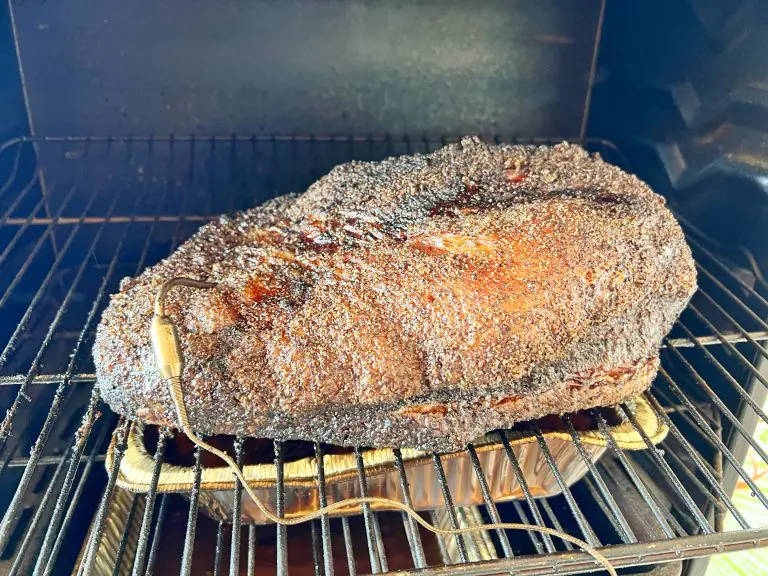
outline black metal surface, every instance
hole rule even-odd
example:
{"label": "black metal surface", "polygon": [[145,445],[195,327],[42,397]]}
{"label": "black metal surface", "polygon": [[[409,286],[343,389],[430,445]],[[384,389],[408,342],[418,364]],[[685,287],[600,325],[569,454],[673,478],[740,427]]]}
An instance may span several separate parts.
{"label": "black metal surface", "polygon": [[[280,193],[303,188],[336,163],[352,158],[373,159],[392,154],[433,149],[444,141],[387,137],[368,138],[268,137],[138,138],[20,140],[0,148],[0,316],[0,399],[7,411],[0,429],[0,489],[3,518],[0,528],[0,564],[13,573],[53,574],[70,571],[88,574],[99,564],[128,422],[118,423],[113,463],[107,475],[102,464],[107,436],[115,422],[93,388],[93,366],[88,354],[98,316],[122,275],[132,275],[166,255],[212,215],[253,204]],[[617,565],[636,565],[764,544],[766,526],[751,526],[723,482],[728,467],[754,491],[756,501],[768,508],[768,501],[729,447],[733,438],[741,438],[766,460],[766,449],[753,441],[742,414],[766,421],[758,393],[768,388],[768,379],[757,362],[768,358],[764,345],[768,304],[762,284],[745,281],[702,237],[690,231],[702,286],[665,344],[661,374],[647,398],[671,430],[662,446],[635,453],[619,449],[602,414],[592,412],[609,448],[603,460],[595,464],[587,457],[570,420],[563,421],[589,471],[584,481],[569,487],[539,430],[537,443],[563,495],[547,499],[534,499],[511,447],[502,434],[511,474],[522,486],[521,502],[492,503],[483,469],[472,446],[468,446],[470,473],[481,479],[486,521],[520,521],[560,529],[606,547]],[[306,529],[241,527],[237,508],[231,523],[205,528],[199,512],[200,492],[192,489],[188,503],[174,496],[159,496],[154,486],[142,501],[135,551],[129,554],[128,536],[116,543],[114,572],[128,568],[135,574],[158,573],[165,555],[177,555],[180,574],[196,574],[198,554],[209,550],[215,574],[261,573],[266,565],[284,575],[301,554],[317,574],[423,569],[438,562],[434,551],[446,544],[421,530],[409,517],[363,510],[361,519],[321,519]],[[501,560],[475,566],[478,575],[518,566],[531,574],[589,571],[592,562],[570,544],[530,531],[527,538],[501,530],[490,535]],[[439,454],[433,460],[450,526],[460,526],[464,513],[454,506]],[[277,470],[276,513],[284,513],[284,444],[274,443]],[[477,548],[456,537],[457,564],[444,570],[460,571]],[[413,488],[398,450],[396,458],[403,501],[409,504]],[[183,514],[182,528],[173,549],[166,527],[175,513]],[[264,529],[274,536],[274,556],[267,560],[258,554]],[[725,513],[731,513],[744,530],[720,535]],[[607,159],[620,163],[621,155],[606,143],[593,143]],[[329,500],[320,457],[317,478],[321,504]],[[388,542],[398,532],[411,550],[404,556]],[[357,481],[365,493],[368,479],[359,449]],[[203,470],[200,451],[195,451],[196,486]],[[156,471],[163,460],[164,435],[156,448]],[[241,486],[234,489],[235,502],[240,502]],[[79,563],[71,547],[82,550]],[[613,489],[620,481],[622,495]]]}
{"label": "black metal surface", "polygon": [[459,1],[432,0],[418,3],[401,0],[384,3],[333,1],[246,2],[230,0],[219,4],[139,1],[129,6],[117,1],[87,1],[72,5],[25,0],[10,2],[15,17],[23,70],[34,71],[26,78],[34,133],[206,133],[227,134],[234,131],[263,133],[361,133],[467,134],[511,125],[520,135],[579,136],[584,118],[595,50],[601,1],[589,0],[574,4],[561,0],[525,1],[491,0],[475,6]]}
{"label": "black metal surface", "polygon": [[4,80],[0,84],[0,109],[3,113],[0,117],[0,140],[6,140],[12,137],[29,133],[22,83],[19,71],[17,53],[9,5],[2,5],[0,9],[0,71]]}

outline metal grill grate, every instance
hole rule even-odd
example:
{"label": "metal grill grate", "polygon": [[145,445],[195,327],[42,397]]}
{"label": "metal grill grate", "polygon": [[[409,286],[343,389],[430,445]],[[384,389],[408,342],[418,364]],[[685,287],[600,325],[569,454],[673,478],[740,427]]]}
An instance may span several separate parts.
{"label": "metal grill grate", "polygon": [[[594,570],[592,558],[546,535],[498,531],[479,538],[435,538],[404,515],[363,510],[361,517],[319,520],[304,528],[242,526],[237,505],[231,522],[213,522],[199,514],[199,487],[203,464],[199,450],[194,453],[195,486],[188,498],[157,493],[157,478],[167,445],[162,434],[156,448],[154,483],[148,495],[128,495],[116,487],[116,471],[123,456],[129,422],[115,418],[101,403],[95,390],[90,348],[99,314],[122,277],[135,274],[168,254],[212,215],[238,210],[282,193],[300,190],[339,162],[432,150],[450,140],[383,137],[253,137],[219,138],[93,138],[19,139],[0,147],[0,401],[7,410],[0,426],[0,569],[9,574],[110,573],[254,574],[263,572],[333,574],[419,569],[429,572],[563,574]],[[751,438],[752,423],[767,419],[762,407],[768,385],[768,299],[768,285],[746,255],[725,252],[692,226],[683,222],[697,260],[701,288],[665,343],[662,371],[647,399],[672,432],[660,447],[632,453],[619,449],[602,414],[592,411],[610,450],[596,465],[589,459],[570,420],[563,421],[589,471],[584,480],[568,488],[539,428],[535,435],[563,495],[535,500],[506,437],[502,435],[511,473],[519,480],[524,499],[510,503],[494,503],[475,448],[467,448],[472,471],[479,479],[485,506],[468,508],[455,507],[438,453],[432,459],[447,508],[433,512],[433,521],[448,527],[494,521],[519,521],[563,529],[599,547],[617,567],[672,561],[768,544],[768,527],[749,525],[744,512],[729,496],[737,481],[747,483],[758,506],[768,507],[768,499],[740,464],[748,447],[768,462],[767,448]],[[274,453],[278,474],[276,512],[283,514],[283,444],[275,441]],[[403,501],[409,505],[412,489],[400,454],[395,452]],[[589,145],[614,163],[625,163],[619,151],[604,141]],[[109,472],[102,465],[110,431],[118,440]],[[316,480],[323,505],[327,490],[321,457]],[[724,514],[731,513],[742,529],[723,533]],[[105,533],[119,535],[104,565]],[[366,477],[358,449],[358,483],[365,494]],[[122,525],[114,524],[117,510],[123,510]],[[233,497],[237,504],[243,487],[236,485]]]}

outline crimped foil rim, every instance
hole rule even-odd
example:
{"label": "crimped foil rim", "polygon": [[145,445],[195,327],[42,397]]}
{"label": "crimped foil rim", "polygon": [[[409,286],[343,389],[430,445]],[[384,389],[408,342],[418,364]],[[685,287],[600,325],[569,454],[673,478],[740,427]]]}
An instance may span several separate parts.
{"label": "crimped foil rim", "polygon": [[[126,451],[120,464],[117,480],[118,487],[140,493],[149,491],[155,465],[153,456],[148,453],[143,443],[143,426],[137,422],[131,426],[126,442]],[[658,417],[644,396],[640,395],[627,403],[638,425],[654,445],[663,441],[669,429]],[[195,475],[193,467],[162,463],[158,481],[158,492],[165,493],[191,491]],[[283,464],[284,486],[289,487],[316,487],[316,458],[311,456]],[[355,454],[324,454],[323,459],[326,483],[329,484],[358,476]],[[391,447],[362,451],[363,466],[368,477],[386,473],[394,468],[394,454]],[[646,442],[630,421],[626,420],[610,429],[611,435],[620,449],[639,450],[647,448]],[[235,484],[231,471],[225,466],[203,468],[200,487],[204,491],[233,489]],[[276,470],[273,463],[246,465],[243,472],[250,485],[256,487],[273,487],[276,483]],[[404,447],[401,452],[403,462],[407,469],[431,461],[431,453]],[[600,430],[576,431],[581,444],[605,447],[608,443]],[[506,431],[510,446],[537,442],[536,436],[531,432],[512,432]],[[503,443],[486,435],[473,444],[478,452],[503,449]],[[552,431],[543,433],[544,437],[572,442],[573,438],[569,432]],[[116,440],[114,435],[106,455],[105,465],[109,470],[114,459]],[[444,460],[464,455],[464,450],[441,455]]]}

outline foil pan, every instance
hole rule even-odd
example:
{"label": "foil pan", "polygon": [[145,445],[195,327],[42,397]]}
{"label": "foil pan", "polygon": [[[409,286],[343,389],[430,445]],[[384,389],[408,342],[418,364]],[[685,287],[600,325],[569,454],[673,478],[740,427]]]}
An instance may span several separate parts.
{"label": "foil pan", "polygon": [[[561,489],[533,432],[528,430],[504,431],[533,497],[547,497],[559,494]],[[514,470],[497,432],[479,439],[473,443],[493,499],[498,502],[522,498],[523,494]],[[284,462],[285,517],[296,517],[318,508],[317,463],[313,456]],[[431,453],[403,448],[401,453],[410,487],[413,507],[420,511],[444,508],[445,504]],[[148,492],[155,463],[144,442],[144,427],[134,423],[127,440],[127,449],[119,469],[117,483],[121,488],[139,493]],[[215,520],[230,520],[233,508],[234,477],[226,466],[203,467],[199,507]],[[369,495],[403,501],[400,480],[392,449],[366,449],[362,453]],[[466,451],[442,454],[442,463],[455,506],[470,506],[483,503],[482,490]],[[354,454],[324,454],[327,503],[361,495]],[[570,486],[584,476],[588,469],[569,432],[556,426],[551,430],[543,430],[543,436],[566,485]],[[276,467],[271,464],[245,465],[243,472],[249,483],[271,510],[276,508]],[[640,427],[654,445],[664,440],[668,430],[645,399],[641,395],[627,404]],[[164,462],[160,471],[158,489],[161,493],[189,493],[193,487],[194,469]],[[622,411],[614,410],[610,433],[619,447],[628,450],[645,449],[647,445],[638,431],[624,416]],[[607,449],[605,437],[598,429],[577,430],[578,437],[588,458],[594,463]],[[247,494],[242,492],[242,521],[264,524],[269,522]],[[358,513],[359,507],[339,510],[333,514]],[[108,451],[106,462],[108,469],[112,461],[114,443]],[[374,503],[373,509],[387,509]]]}
{"label": "foil pan", "polygon": [[[144,496],[135,494],[117,487],[109,506],[98,548],[95,553],[95,559],[90,574],[97,576],[130,576],[132,572],[132,567],[138,541],[140,528],[144,512],[145,502]],[[83,569],[90,539],[96,520],[95,515],[89,527],[88,534],[84,540],[73,570],[72,575],[80,574]]]}

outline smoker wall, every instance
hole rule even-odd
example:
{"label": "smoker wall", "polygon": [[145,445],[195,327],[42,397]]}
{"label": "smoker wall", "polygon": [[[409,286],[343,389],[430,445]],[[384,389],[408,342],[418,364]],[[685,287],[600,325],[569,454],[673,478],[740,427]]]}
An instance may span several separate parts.
{"label": "smoker wall", "polygon": [[678,209],[720,242],[750,249],[766,268],[768,264],[768,41],[768,2],[709,0],[689,0],[682,2],[650,0],[640,10],[634,2],[608,2],[591,114],[590,134],[605,137],[618,145],[632,159],[632,166],[652,187],[668,196]]}
{"label": "smoker wall", "polygon": [[9,8],[7,3],[3,3],[0,7],[0,142],[17,135],[28,133],[28,129],[23,97],[17,63],[16,51],[14,46]]}
{"label": "smoker wall", "polygon": [[287,0],[282,2],[229,0],[213,3],[197,0],[167,0],[48,2],[27,0],[15,3],[14,9],[34,128],[36,134],[219,134],[240,133],[425,134],[515,134],[521,136],[578,136],[582,123],[600,6],[599,0],[565,1],[490,0],[475,3],[453,0],[367,2]]}

